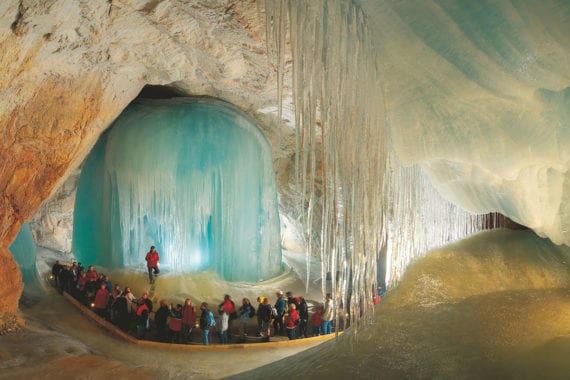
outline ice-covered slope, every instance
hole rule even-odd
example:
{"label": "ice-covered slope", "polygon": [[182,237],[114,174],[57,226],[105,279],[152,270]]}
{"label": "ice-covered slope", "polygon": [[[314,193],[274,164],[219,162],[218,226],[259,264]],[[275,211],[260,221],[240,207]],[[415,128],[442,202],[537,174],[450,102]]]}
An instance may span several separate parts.
{"label": "ice-covered slope", "polygon": [[373,324],[366,326],[356,335],[346,333],[337,340],[298,354],[285,361],[276,362],[231,378],[238,379],[261,378],[270,371],[276,379],[290,379],[289,370],[293,367],[309,379],[416,379],[420,378],[469,379],[509,378],[526,379],[562,379],[567,377],[570,365],[567,359],[570,348],[568,329],[570,318],[568,263],[570,252],[568,247],[560,247],[527,231],[496,230],[483,232],[461,242],[432,251],[411,265],[397,288],[376,307]]}

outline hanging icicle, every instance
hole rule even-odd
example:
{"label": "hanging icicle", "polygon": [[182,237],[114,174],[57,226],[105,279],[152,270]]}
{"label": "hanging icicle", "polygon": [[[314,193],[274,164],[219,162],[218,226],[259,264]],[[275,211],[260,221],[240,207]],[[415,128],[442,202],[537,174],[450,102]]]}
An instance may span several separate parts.
{"label": "hanging icicle", "polygon": [[[266,1],[265,5],[269,44],[273,48],[269,55],[285,53],[283,34],[275,37],[275,30],[284,22],[277,19],[288,20],[293,66],[293,97],[295,105],[295,123],[297,127],[297,147],[296,166],[301,196],[300,205],[306,210],[304,222],[309,254],[319,253],[322,263],[322,293],[334,292],[337,308],[337,320],[345,325],[359,321],[357,317],[371,308],[372,291],[377,281],[376,267],[382,238],[377,227],[381,225],[381,196],[384,157],[382,99],[379,95],[380,81],[372,57],[361,53],[372,49],[361,9],[348,2],[288,2],[287,14],[283,12],[283,2]],[[359,72],[362,66],[372,68],[365,73]],[[277,62],[284,62],[284,58],[272,58]]]}
{"label": "hanging icicle", "polygon": [[[464,237],[485,227],[485,217],[464,212],[440,196],[420,167],[401,167],[390,147],[382,83],[381,59],[377,41],[370,33],[367,17],[354,1],[264,1],[263,6],[267,23],[268,53],[278,70],[282,70],[288,35],[292,62],[292,86],[297,136],[296,168],[304,216],[304,223],[309,255],[320,256],[322,264],[322,293],[334,293],[338,324],[342,326],[350,325],[356,327],[372,314],[372,297],[378,286],[394,286],[410,263],[430,249]],[[279,102],[283,99],[283,71],[278,76]],[[385,273],[378,273],[378,262],[384,262]]]}

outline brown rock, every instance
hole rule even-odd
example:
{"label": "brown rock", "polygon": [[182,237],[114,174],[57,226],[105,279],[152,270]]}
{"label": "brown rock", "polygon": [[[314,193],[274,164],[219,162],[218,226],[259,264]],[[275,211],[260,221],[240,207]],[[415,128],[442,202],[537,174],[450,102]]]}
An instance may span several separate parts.
{"label": "brown rock", "polygon": [[8,250],[4,248],[0,248],[0,268],[2,268],[2,274],[0,277],[0,288],[2,291],[2,297],[0,297],[0,333],[17,328],[18,324],[18,320],[15,315],[18,307],[18,301],[23,290],[23,283],[18,265]]}
{"label": "brown rock", "polygon": [[[0,158],[3,173],[12,173],[12,176],[0,176],[0,209],[5,211],[0,218],[0,238],[2,245],[7,246],[12,242],[19,230],[23,221],[28,219],[45,198],[46,199],[69,166],[82,142],[86,127],[100,112],[101,87],[99,81],[92,77],[86,77],[81,80],[68,80],[64,78],[52,77],[45,80],[36,90],[33,96],[26,103],[17,105],[7,120],[0,120],[0,124],[3,128],[5,137],[0,144]],[[80,92],[82,96],[75,96]]]}

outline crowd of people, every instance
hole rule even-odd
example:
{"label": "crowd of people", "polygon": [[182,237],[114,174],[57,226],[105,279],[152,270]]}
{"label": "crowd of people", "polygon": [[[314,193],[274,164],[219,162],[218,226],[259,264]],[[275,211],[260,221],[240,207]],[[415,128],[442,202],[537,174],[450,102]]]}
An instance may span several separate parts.
{"label": "crowd of people", "polygon": [[[303,296],[294,296],[290,290],[284,294],[281,290],[275,292],[275,303],[271,303],[269,298],[264,296],[257,297],[257,306],[253,305],[248,298],[242,298],[241,305],[236,306],[230,295],[225,295],[222,302],[216,308],[203,301],[197,308],[189,297],[183,303],[175,305],[164,300],[160,300],[157,310],[146,292],[137,298],[128,286],[123,288],[117,284],[112,284],[108,276],[97,272],[92,265],[85,269],[80,263],[74,262],[69,265],[56,261],[52,268],[53,284],[61,291],[67,292],[86,306],[92,308],[96,314],[114,324],[123,331],[134,335],[139,339],[149,339],[164,342],[190,344],[193,340],[193,331],[200,329],[202,343],[207,346],[210,342],[210,333],[216,331],[220,343],[226,344],[235,339],[246,342],[248,337],[254,337],[268,341],[271,336],[287,336],[290,340],[332,333],[334,312],[332,296],[327,294],[323,303],[317,306],[313,313]],[[156,273],[149,267],[149,279],[153,284]]]}

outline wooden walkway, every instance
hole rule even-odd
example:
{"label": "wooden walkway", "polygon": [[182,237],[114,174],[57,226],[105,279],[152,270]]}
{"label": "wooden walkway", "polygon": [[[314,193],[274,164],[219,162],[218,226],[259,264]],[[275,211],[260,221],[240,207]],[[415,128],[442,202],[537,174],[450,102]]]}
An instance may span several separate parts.
{"label": "wooden walkway", "polygon": [[297,345],[301,345],[305,343],[321,343],[330,340],[343,333],[316,336],[302,339],[273,341],[256,343],[211,344],[207,346],[199,344],[183,344],[165,343],[147,340],[140,340],[126,333],[111,323],[100,317],[66,292],[62,296],[88,318],[116,337],[127,342],[141,346],[182,350],[197,351],[222,350],[235,349],[266,349],[270,347],[281,347]]}

